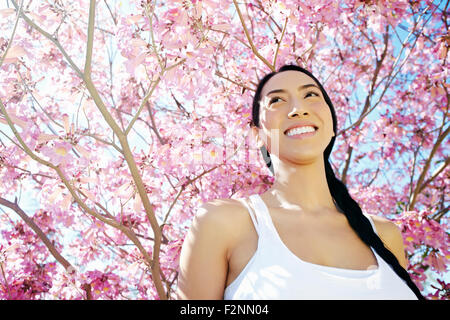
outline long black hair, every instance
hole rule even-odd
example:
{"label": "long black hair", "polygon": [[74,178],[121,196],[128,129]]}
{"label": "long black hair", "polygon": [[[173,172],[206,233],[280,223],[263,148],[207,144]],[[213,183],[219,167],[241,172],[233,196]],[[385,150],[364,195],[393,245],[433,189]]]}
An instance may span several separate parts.
{"label": "long black hair", "polygon": [[[293,65],[284,65],[278,70],[265,75],[259,82],[253,99],[252,110],[252,118],[249,125],[260,128],[259,119],[261,92],[264,85],[271,77],[280,72],[291,70],[302,72],[306,74],[316,82],[322,92],[323,96],[331,111],[333,122],[333,128],[335,135],[331,139],[331,141],[323,153],[327,182],[332,196],[338,210],[345,215],[350,225],[362,241],[375,250],[389,265],[394,271],[409,287],[420,300],[426,300],[410,277],[408,273],[400,264],[398,260],[392,252],[384,246],[382,241],[372,228],[370,221],[366,218],[357,202],[351,197],[345,184],[336,177],[329,161],[329,157],[335,141],[337,132],[337,119],[333,105],[329,97],[320,82],[307,70],[299,66]],[[270,159],[270,154],[264,146],[261,149],[265,161],[270,170],[274,173],[273,165]]]}

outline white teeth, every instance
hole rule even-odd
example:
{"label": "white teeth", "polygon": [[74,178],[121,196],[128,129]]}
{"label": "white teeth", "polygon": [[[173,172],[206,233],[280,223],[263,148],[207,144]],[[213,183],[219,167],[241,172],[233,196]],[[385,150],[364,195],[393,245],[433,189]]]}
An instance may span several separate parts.
{"label": "white teeth", "polygon": [[315,128],[311,126],[304,126],[302,127],[289,130],[286,134],[289,136],[296,135],[294,134],[299,134],[309,132],[314,132],[315,130]]}

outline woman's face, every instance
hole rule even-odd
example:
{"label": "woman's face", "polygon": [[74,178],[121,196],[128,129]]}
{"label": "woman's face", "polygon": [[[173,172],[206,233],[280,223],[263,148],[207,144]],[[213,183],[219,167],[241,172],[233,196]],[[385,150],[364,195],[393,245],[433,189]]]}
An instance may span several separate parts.
{"label": "woman's face", "polygon": [[[323,155],[325,149],[334,135],[332,115],[320,89],[312,78],[302,72],[289,70],[278,73],[268,80],[261,92],[260,114],[260,128],[251,128],[259,138],[258,148],[265,145],[270,154],[278,154],[279,158],[298,163],[303,163]],[[312,136],[301,139],[292,138],[285,134],[286,129],[305,121],[310,122],[319,129]]]}

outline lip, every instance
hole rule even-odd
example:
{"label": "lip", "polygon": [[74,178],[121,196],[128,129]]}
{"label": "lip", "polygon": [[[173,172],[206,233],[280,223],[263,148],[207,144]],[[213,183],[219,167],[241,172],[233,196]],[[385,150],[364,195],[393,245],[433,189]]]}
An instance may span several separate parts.
{"label": "lip", "polygon": [[313,132],[311,132],[303,133],[290,136],[286,136],[289,138],[294,139],[303,139],[314,136],[316,134],[317,130]]}
{"label": "lip", "polygon": [[313,126],[315,128],[315,132],[319,129],[317,125],[311,122],[307,121],[304,121],[297,123],[291,126],[284,130],[284,132],[285,136],[288,130],[300,127],[307,126]]}

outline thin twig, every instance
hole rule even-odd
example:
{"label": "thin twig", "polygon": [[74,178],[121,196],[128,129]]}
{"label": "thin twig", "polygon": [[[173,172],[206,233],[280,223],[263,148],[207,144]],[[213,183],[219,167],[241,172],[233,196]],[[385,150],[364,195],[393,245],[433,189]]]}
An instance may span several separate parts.
{"label": "thin twig", "polygon": [[279,40],[277,40],[277,47],[274,55],[273,64],[271,65],[275,66],[276,64],[276,60],[278,55],[279,49],[283,39],[283,35],[284,36],[288,21],[288,17],[286,17],[284,26]]}
{"label": "thin twig", "polygon": [[16,32],[16,30],[18,23],[22,10],[24,0],[22,0],[20,6],[20,7],[18,10],[15,22],[13,29],[12,34],[5,50],[3,55],[0,60],[0,67],[1,67],[5,58],[10,47],[13,42],[14,37]]}
{"label": "thin twig", "polygon": [[247,28],[243,17],[236,0],[233,0],[233,2],[237,11],[246,36],[251,48],[253,53],[265,64],[272,70],[270,71],[275,71],[275,67],[268,62],[264,57],[262,57],[254,45]]}

